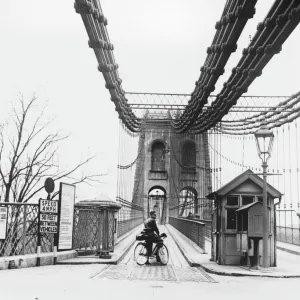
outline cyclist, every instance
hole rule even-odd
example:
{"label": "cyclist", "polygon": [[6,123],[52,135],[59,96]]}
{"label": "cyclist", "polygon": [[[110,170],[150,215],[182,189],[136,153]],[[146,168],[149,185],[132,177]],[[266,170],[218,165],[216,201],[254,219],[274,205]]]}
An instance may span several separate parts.
{"label": "cyclist", "polygon": [[[150,214],[150,218],[146,219],[144,223],[144,230],[146,234],[146,238],[145,241],[147,250],[148,258],[148,260],[152,252],[153,243],[158,243],[163,242],[159,235],[159,230],[156,223],[156,213],[155,211],[151,211]],[[156,254],[157,262],[160,262],[160,258],[159,258],[158,254]],[[147,260],[146,264],[149,264],[149,261]]]}

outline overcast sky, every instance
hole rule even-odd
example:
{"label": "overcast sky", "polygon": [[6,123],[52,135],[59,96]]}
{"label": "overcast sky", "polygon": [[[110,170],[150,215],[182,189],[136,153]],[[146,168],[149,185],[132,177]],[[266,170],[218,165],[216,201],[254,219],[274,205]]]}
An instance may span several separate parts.
{"label": "overcast sky", "polygon": [[[1,85],[0,92],[1,106],[0,119],[4,120],[12,102],[20,91],[29,98],[35,91],[42,101],[49,100],[49,112],[56,117],[55,128],[72,134],[61,150],[61,159],[70,166],[88,155],[97,154],[97,159],[89,168],[92,173],[110,173],[103,180],[107,182],[93,188],[79,187],[77,191],[78,198],[93,198],[102,193],[107,193],[114,199],[116,191],[116,179],[118,118],[101,74],[97,69],[97,63],[94,53],[88,46],[88,37],[80,16],[74,11],[74,1],[48,0],[12,0],[2,3],[0,13],[0,77]],[[102,0],[101,3],[104,14],[108,20],[108,32],[115,49],[114,54],[119,67],[119,74],[123,81],[124,91],[180,93],[191,93],[205,59],[207,47],[211,44],[215,31],[214,26],[220,18],[226,0],[154,0],[150,1],[136,0]],[[281,53],[275,57],[249,89],[248,94],[257,95],[290,95],[300,90],[298,73],[300,44],[299,38],[300,28],[298,27],[284,45]],[[217,92],[239,59],[243,48],[249,43],[249,35],[254,35],[257,24],[261,21],[273,3],[271,0],[258,1],[255,18],[249,21],[240,40],[238,51],[231,58],[217,86]]]}

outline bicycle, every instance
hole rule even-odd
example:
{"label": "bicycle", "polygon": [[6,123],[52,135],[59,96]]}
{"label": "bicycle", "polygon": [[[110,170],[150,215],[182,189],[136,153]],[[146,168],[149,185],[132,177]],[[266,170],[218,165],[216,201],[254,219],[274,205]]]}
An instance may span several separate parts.
{"label": "bicycle", "polygon": [[[149,257],[158,255],[161,264],[163,265],[167,265],[169,258],[169,254],[168,249],[165,244],[164,245],[162,241],[161,243],[157,243],[152,251],[151,255]],[[134,259],[137,263],[139,265],[143,265],[147,262],[148,258],[146,244],[145,242],[139,242],[136,246],[134,252]],[[168,236],[164,233],[159,236],[163,239],[167,237]]]}

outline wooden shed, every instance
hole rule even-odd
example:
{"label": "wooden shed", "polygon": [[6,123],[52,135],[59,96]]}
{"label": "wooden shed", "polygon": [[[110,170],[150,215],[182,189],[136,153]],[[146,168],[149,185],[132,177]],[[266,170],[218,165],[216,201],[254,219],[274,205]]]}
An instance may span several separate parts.
{"label": "wooden shed", "polygon": [[[254,243],[259,242],[258,252],[260,256],[262,253],[262,242],[261,242],[263,230],[262,226],[263,192],[263,179],[248,169],[215,192],[210,193],[207,198],[213,200],[215,208],[213,213],[212,230],[212,260],[223,265],[251,265],[252,259],[254,255]],[[276,266],[276,220],[275,205],[280,202],[282,194],[268,183],[267,185],[267,194],[269,214],[269,266]]]}

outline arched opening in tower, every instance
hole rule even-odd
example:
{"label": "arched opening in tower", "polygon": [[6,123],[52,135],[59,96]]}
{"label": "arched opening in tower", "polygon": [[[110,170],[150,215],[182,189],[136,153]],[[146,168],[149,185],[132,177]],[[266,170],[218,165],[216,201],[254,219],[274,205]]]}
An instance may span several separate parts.
{"label": "arched opening in tower", "polygon": [[190,187],[186,187],[181,190],[179,197],[179,216],[182,217],[188,217],[192,219],[193,218],[198,214],[198,203],[197,192],[194,188]]}

